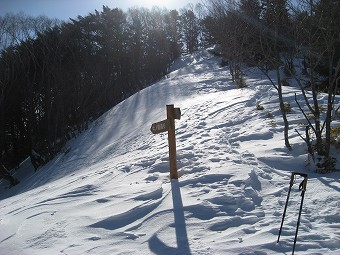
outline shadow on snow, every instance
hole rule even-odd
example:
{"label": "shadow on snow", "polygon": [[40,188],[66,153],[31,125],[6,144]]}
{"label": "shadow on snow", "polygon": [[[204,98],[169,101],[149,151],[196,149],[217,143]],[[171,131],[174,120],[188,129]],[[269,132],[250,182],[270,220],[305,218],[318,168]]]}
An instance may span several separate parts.
{"label": "shadow on snow", "polygon": [[177,248],[168,246],[157,237],[157,234],[155,234],[150,238],[149,242],[149,246],[150,250],[156,254],[162,255],[165,254],[172,254],[191,255],[188,238],[185,220],[183,204],[178,180],[171,180],[172,193],[174,218],[174,222],[175,230],[176,234]]}

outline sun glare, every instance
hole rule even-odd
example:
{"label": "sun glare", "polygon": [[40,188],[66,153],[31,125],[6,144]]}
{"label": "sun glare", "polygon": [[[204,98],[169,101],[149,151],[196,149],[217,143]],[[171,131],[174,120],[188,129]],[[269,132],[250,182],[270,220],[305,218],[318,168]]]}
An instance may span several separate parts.
{"label": "sun glare", "polygon": [[140,6],[151,7],[155,6],[159,6],[161,7],[166,6],[172,2],[168,0],[140,0],[142,1],[138,1]]}
{"label": "sun glare", "polygon": [[130,2],[132,5],[145,7],[147,8],[151,8],[155,6],[161,7],[162,8],[164,7],[168,9],[175,9],[179,10],[181,8],[185,7],[188,3],[192,3],[194,4],[200,1],[201,0],[130,0]]}

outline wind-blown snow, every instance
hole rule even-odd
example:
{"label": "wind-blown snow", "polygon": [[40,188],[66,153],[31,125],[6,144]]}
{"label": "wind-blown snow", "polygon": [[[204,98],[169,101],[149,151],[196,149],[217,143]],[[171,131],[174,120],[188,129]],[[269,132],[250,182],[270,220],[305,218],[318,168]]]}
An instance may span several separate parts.
{"label": "wind-blown snow", "polygon": [[[281,119],[275,90],[266,79],[253,69],[246,70],[248,88],[238,89],[231,81],[229,73],[225,68],[219,67],[219,59],[211,56],[205,50],[183,58],[174,64],[172,71],[167,78],[135,94],[112,109],[91,124],[88,130],[67,145],[71,147],[70,153],[59,155],[35,173],[28,160],[22,164],[17,175],[22,182],[9,190],[4,180],[0,186],[0,254],[12,255],[49,254],[204,254],[240,254],[244,255],[291,254],[301,197],[298,189],[299,179],[292,189],[280,242],[276,243],[292,171],[308,173],[308,180],[295,254],[340,254],[340,192],[339,172],[320,176],[307,168],[307,156],[305,144],[294,131],[302,117],[294,103],[294,94],[297,90],[290,87],[284,87],[286,101],[291,103],[293,111],[288,117],[292,123],[290,138],[294,150],[290,152],[284,146]],[[177,161],[180,179],[169,181],[169,171],[167,133],[153,135],[150,131],[151,124],[166,119],[166,104],[172,104],[181,108],[182,118],[176,121]],[[264,111],[256,110],[256,102],[264,107]]]}

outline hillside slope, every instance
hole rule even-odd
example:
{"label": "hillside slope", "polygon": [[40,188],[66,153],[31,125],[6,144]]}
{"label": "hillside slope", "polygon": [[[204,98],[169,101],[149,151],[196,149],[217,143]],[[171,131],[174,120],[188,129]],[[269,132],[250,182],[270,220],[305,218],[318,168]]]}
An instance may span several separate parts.
{"label": "hillside slope", "polygon": [[[284,146],[280,115],[275,89],[254,70],[247,70],[247,88],[239,89],[231,82],[229,72],[218,65],[219,59],[203,51],[183,58],[174,64],[173,70],[167,78],[130,97],[93,122],[88,130],[69,143],[71,150],[67,155],[62,154],[33,174],[28,161],[21,166],[21,183],[10,189],[5,189],[5,183],[1,183],[0,204],[0,254],[12,255],[21,254],[180,254],[291,254],[300,203],[299,178],[292,189],[290,201],[280,242],[276,243],[289,185],[291,171],[305,172],[309,176],[296,248],[296,254],[340,254],[340,189],[339,174],[335,173],[322,176],[314,173],[306,168],[307,155],[305,145],[295,132],[291,131],[292,152],[288,151]],[[182,119],[176,120],[177,160],[180,177],[179,181],[169,181],[167,133],[153,135],[150,131],[151,124],[166,119],[166,104],[173,104],[182,110]],[[292,103],[293,112],[288,116],[294,129],[302,116],[294,106],[294,88],[285,88],[285,98]],[[257,101],[264,107],[264,111],[256,110]],[[273,118],[268,118],[268,111],[272,114]]]}

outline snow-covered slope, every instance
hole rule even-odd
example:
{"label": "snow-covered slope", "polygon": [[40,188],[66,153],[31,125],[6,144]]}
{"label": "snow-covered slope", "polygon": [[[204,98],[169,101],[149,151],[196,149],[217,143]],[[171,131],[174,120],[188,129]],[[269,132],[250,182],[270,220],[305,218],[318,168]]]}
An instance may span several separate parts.
{"label": "snow-covered slope", "polygon": [[[241,89],[232,84],[228,71],[218,66],[219,58],[212,57],[204,50],[176,62],[170,75],[165,79],[132,96],[109,111],[93,123],[88,130],[69,143],[72,149],[67,155],[61,154],[34,174],[28,160],[21,167],[21,183],[10,189],[5,189],[5,183],[1,183],[0,204],[0,254],[12,255],[51,254],[206,254],[291,254],[301,197],[298,189],[299,179],[293,187],[280,242],[276,243],[288,190],[291,170],[309,174],[295,254],[340,254],[340,236],[339,173],[317,175],[305,167],[307,158],[305,146],[295,132],[291,130],[291,140],[294,150],[290,152],[284,146],[280,114],[275,91],[266,80],[253,70],[247,70],[247,88]],[[182,110],[182,119],[176,121],[177,158],[180,180],[169,181],[167,133],[153,135],[150,131],[151,124],[166,119],[166,104],[173,104]],[[300,114],[294,106],[294,88],[285,87],[285,98],[292,103],[293,111],[289,116],[293,128],[298,128]],[[256,103],[260,103],[265,110],[256,110]]]}

